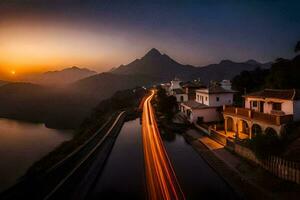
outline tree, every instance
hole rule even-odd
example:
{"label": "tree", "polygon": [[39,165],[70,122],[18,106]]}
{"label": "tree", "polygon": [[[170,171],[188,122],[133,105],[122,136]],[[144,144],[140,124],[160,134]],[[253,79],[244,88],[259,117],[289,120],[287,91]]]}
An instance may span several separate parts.
{"label": "tree", "polygon": [[281,151],[283,147],[281,140],[278,137],[275,131],[275,135],[271,129],[264,134],[257,134],[256,137],[252,138],[249,142],[250,142],[250,147],[255,153],[258,158],[265,158],[270,155],[278,155]]}
{"label": "tree", "polygon": [[170,119],[174,116],[176,109],[177,105],[176,98],[173,96],[168,96],[167,97],[166,92],[163,88],[159,87],[157,93],[157,105],[158,111],[162,113],[169,119]]}
{"label": "tree", "polygon": [[300,51],[300,41],[298,41],[296,45],[294,50],[296,54],[297,53]]}

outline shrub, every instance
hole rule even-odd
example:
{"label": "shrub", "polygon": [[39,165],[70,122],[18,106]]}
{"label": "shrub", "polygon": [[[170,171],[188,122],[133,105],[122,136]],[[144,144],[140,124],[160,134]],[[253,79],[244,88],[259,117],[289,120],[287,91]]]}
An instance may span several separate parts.
{"label": "shrub", "polygon": [[268,133],[264,134],[259,134],[255,137],[248,141],[249,146],[254,152],[258,158],[264,158],[270,155],[277,155],[281,152],[282,146],[282,142],[276,134]]}

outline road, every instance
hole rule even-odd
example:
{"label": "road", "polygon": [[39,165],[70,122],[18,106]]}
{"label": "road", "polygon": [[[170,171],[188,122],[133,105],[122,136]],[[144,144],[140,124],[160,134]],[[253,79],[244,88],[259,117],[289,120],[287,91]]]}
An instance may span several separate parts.
{"label": "road", "polygon": [[152,106],[151,101],[155,94],[152,90],[150,96],[144,101],[142,119],[142,127],[143,145],[144,155],[145,169],[148,198],[152,200],[158,200],[162,199],[167,200],[178,200],[185,199],[183,192],[178,182],[176,175],[169,158],[167,154],[159,132],[155,118],[154,111]]}

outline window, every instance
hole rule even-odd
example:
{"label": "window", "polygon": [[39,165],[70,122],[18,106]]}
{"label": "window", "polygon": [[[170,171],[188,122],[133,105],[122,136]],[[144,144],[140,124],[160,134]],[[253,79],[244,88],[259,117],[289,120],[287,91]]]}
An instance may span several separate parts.
{"label": "window", "polygon": [[182,96],[180,96],[180,101],[183,102],[184,101],[184,97]]}
{"label": "window", "polygon": [[218,102],[219,101],[219,97],[216,97],[216,101]]}
{"label": "window", "polygon": [[208,97],[205,97],[205,101],[209,100],[208,99]]}
{"label": "window", "polygon": [[273,103],[272,106],[273,111],[274,110],[281,111],[281,103]]}
{"label": "window", "polygon": [[257,101],[252,101],[252,107],[257,107]]}

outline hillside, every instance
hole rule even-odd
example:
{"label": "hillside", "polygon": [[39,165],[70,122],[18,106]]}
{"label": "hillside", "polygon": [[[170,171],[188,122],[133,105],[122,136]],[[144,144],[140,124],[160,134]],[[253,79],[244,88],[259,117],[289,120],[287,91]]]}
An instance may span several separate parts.
{"label": "hillside", "polygon": [[0,80],[0,86],[4,85],[8,83],[7,81]]}
{"label": "hillside", "polygon": [[141,74],[131,75],[124,75],[109,73],[101,73],[81,80],[71,85],[70,90],[76,93],[80,94],[81,98],[88,98],[95,103],[96,103],[103,99],[108,98],[118,91],[132,88],[140,86],[149,86],[154,83],[158,83],[159,78],[145,75]]}
{"label": "hillside", "polygon": [[56,128],[74,128],[79,126],[82,121],[89,113],[92,107],[89,101],[81,102],[77,95],[69,92],[71,91],[54,89],[49,87],[37,85],[29,83],[10,83],[12,84],[7,84],[0,87],[0,110],[0,117],[9,118],[33,122],[45,123],[47,127]]}

